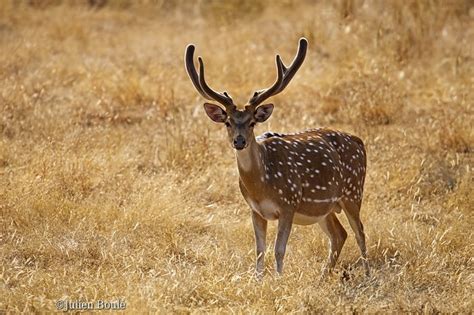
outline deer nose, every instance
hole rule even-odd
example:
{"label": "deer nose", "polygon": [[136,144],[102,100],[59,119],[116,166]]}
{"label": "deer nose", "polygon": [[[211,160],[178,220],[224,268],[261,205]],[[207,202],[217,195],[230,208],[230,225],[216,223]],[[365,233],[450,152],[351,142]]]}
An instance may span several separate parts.
{"label": "deer nose", "polygon": [[246,143],[245,138],[243,136],[239,135],[233,140],[234,148],[238,150],[241,150],[245,147]]}

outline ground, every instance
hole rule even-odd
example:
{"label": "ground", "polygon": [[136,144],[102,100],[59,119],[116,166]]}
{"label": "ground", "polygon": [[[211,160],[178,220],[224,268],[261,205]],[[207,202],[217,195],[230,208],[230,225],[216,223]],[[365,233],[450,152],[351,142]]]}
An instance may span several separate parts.
{"label": "ground", "polygon": [[[242,0],[222,1],[30,0],[0,2],[0,264],[0,311],[56,311],[56,301],[125,300],[127,311],[181,312],[349,312],[400,311],[423,312],[469,312],[473,310],[474,268],[473,224],[474,62],[474,6],[472,1],[296,1]],[[371,274],[368,278],[356,263],[360,254],[344,214],[339,216],[349,235],[334,274],[318,282],[328,251],[326,238],[318,226],[295,226],[290,237],[283,276],[276,276],[271,246],[267,256],[265,277],[259,282],[253,276],[255,253],[250,211],[239,191],[236,161],[223,127],[210,121],[203,112],[202,101],[184,71],[183,58],[186,45],[194,42],[207,67],[207,80],[216,90],[226,90],[243,106],[254,90],[269,86],[275,78],[274,55],[278,52],[288,64],[302,35],[310,41],[305,63],[285,91],[272,99],[276,109],[269,121],[257,127],[257,131],[291,132],[325,126],[353,133],[365,141],[368,157],[367,177],[361,217],[367,234]],[[271,223],[268,240],[271,245],[275,235],[275,223]]]}

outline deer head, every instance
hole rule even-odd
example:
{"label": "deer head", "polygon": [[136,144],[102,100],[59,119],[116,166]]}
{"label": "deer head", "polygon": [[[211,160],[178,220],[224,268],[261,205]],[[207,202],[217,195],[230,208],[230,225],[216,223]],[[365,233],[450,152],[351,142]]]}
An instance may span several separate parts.
{"label": "deer head", "polygon": [[264,122],[271,116],[274,107],[273,104],[262,104],[266,99],[283,91],[289,83],[303,62],[306,54],[308,44],[306,38],[301,38],[296,56],[290,66],[286,67],[283,63],[279,55],[276,55],[277,78],[275,82],[271,87],[261,90],[256,91],[250,99],[243,110],[238,109],[227,92],[217,92],[208,86],[205,79],[203,59],[198,56],[199,70],[199,75],[194,65],[194,56],[195,46],[191,44],[187,46],[185,54],[185,64],[187,72],[193,84],[198,92],[208,100],[215,101],[225,107],[209,103],[204,103],[204,108],[209,118],[215,122],[225,124],[227,130],[230,143],[237,150],[241,150],[246,148],[254,136],[253,129],[256,124]]}

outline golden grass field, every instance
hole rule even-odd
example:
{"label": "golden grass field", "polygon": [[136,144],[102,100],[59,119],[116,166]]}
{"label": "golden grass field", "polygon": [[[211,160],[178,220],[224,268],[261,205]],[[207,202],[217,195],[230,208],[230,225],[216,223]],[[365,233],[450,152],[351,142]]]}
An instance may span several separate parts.
{"label": "golden grass field", "polygon": [[[2,0],[0,10],[0,312],[55,312],[57,300],[84,301],[124,299],[127,312],[228,313],[318,312],[472,312],[474,308],[473,170],[474,150],[474,2],[466,0],[384,1],[367,0],[321,1],[297,0],[168,1]],[[283,277],[276,276],[272,248],[276,224],[269,224],[267,268],[263,281],[254,280],[255,247],[250,211],[239,191],[236,161],[223,127],[208,120],[202,107],[203,100],[195,91],[183,68],[184,47],[192,41],[206,62],[207,80],[214,89],[229,91],[242,106],[254,90],[269,86],[275,78],[274,55],[278,52],[288,64],[302,35],[310,41],[305,63],[285,91],[273,99],[275,111],[271,120],[257,127],[257,134],[269,130],[286,133],[324,125],[353,133],[364,139],[369,157],[362,216],[368,240],[371,277],[365,277],[362,267],[353,264],[360,258],[355,239],[344,215],[339,216],[349,235],[334,273],[318,282],[328,251],[326,237],[318,226],[294,226],[288,246]]]}

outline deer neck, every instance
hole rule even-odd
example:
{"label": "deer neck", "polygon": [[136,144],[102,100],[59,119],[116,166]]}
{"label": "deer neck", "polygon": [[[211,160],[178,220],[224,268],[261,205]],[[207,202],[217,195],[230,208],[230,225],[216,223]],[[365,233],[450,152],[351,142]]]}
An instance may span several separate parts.
{"label": "deer neck", "polygon": [[249,144],[246,149],[236,151],[236,155],[239,174],[241,180],[245,186],[249,191],[253,191],[260,188],[263,184],[263,179],[265,175],[264,165],[264,161],[265,155],[264,148],[257,143],[256,139],[252,136]]}

